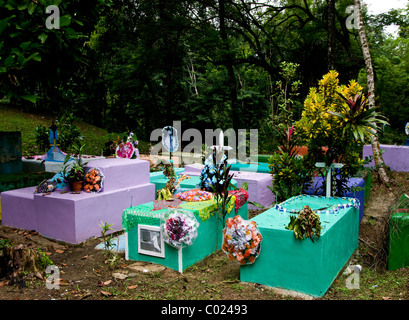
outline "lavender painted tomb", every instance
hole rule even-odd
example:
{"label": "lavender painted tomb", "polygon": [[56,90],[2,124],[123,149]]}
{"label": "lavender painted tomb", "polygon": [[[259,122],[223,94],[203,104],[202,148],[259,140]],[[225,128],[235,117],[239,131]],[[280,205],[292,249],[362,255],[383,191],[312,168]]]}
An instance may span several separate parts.
{"label": "lavender painted tomb", "polygon": [[101,229],[100,224],[106,222],[113,225],[114,231],[121,230],[122,220],[122,213],[126,208],[154,200],[155,185],[150,183],[149,162],[144,160],[115,158],[90,161],[85,168],[86,172],[94,167],[99,168],[105,177],[102,192],[98,193],[87,193],[83,191],[79,194],[73,194],[69,191],[64,193],[57,189],[49,195],[34,194],[35,187],[26,188],[8,191],[1,193],[2,205],[2,224],[11,227],[37,231],[45,237],[73,244],[80,243],[92,237],[97,237],[101,235]]}
{"label": "lavender painted tomb", "polygon": [[[384,163],[389,166],[392,171],[405,172],[409,172],[409,146],[397,145],[388,145],[380,144],[380,150],[384,149],[383,157]],[[372,145],[365,145],[363,148],[363,159],[368,156],[373,156]],[[374,160],[372,162],[365,166],[375,166]]]}
{"label": "lavender painted tomb", "polygon": [[[233,179],[237,181],[237,187],[241,187],[244,182],[248,182],[248,188],[249,202],[256,202],[266,207],[269,206],[275,202],[275,196],[267,186],[272,186],[272,178],[271,174],[265,173],[254,172],[238,171],[230,171],[233,175]],[[194,164],[190,165],[186,165],[184,173],[193,176],[199,176],[204,165]],[[260,209],[252,205],[248,204],[248,209]]]}

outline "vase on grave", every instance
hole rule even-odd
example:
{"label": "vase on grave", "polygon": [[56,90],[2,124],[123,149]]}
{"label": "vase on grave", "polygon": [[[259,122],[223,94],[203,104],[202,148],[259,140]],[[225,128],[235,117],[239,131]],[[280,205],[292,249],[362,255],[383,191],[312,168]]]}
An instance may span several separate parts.
{"label": "vase on grave", "polygon": [[83,188],[82,181],[71,181],[70,183],[71,189],[73,192],[77,192],[82,191]]}

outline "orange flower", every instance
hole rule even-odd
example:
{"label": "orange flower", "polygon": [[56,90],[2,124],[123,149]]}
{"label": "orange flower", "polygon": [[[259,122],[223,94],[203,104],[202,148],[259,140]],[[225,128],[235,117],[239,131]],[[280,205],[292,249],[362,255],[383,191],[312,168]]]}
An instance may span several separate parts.
{"label": "orange flower", "polygon": [[232,227],[234,223],[232,218],[228,218],[226,222],[229,229],[230,228]]}

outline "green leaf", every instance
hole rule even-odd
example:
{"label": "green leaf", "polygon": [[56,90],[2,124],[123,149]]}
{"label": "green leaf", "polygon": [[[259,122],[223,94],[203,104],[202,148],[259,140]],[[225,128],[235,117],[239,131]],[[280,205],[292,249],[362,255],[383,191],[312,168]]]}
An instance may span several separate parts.
{"label": "green leaf", "polygon": [[21,98],[31,102],[34,103],[36,103],[37,99],[39,99],[39,97],[35,95],[24,95],[26,96],[21,96]]}
{"label": "green leaf", "polygon": [[29,2],[31,3],[28,5],[28,12],[31,16],[33,14],[37,6],[38,5],[33,2]]}
{"label": "green leaf", "polygon": [[39,35],[38,38],[41,42],[43,44],[46,40],[48,38],[48,34],[44,33],[43,33]]}
{"label": "green leaf", "polygon": [[22,3],[24,4],[18,4],[17,8],[19,8],[17,9],[21,11],[24,10],[28,7],[28,4],[26,3]]}
{"label": "green leaf", "polygon": [[328,111],[326,112],[332,115],[340,117],[345,119],[346,117],[346,116],[340,113],[332,111]]}
{"label": "green leaf", "polygon": [[17,37],[15,36],[19,36],[23,33],[19,32],[17,32],[9,34],[9,37],[12,38]]}
{"label": "green leaf", "polygon": [[66,27],[70,25],[71,23],[71,16],[69,15],[63,15],[65,16],[61,16],[59,20],[60,25],[60,29],[62,27]]}
{"label": "green leaf", "polygon": [[39,52],[35,52],[32,54],[27,58],[22,61],[24,62],[21,62],[22,65],[26,64],[28,61],[33,60],[37,61],[41,61],[41,56],[39,56]]}
{"label": "green leaf", "polygon": [[5,29],[8,25],[9,20],[17,16],[14,15],[13,16],[0,20],[0,36],[1,34]]}
{"label": "green leaf", "polygon": [[85,25],[83,23],[83,22],[80,21],[75,19],[72,19],[74,22],[81,26]]}
{"label": "green leaf", "polygon": [[14,63],[14,55],[10,55],[5,59],[4,64],[5,67],[9,67],[13,65]]}
{"label": "green leaf", "polygon": [[31,41],[26,41],[28,42],[24,42],[20,44],[20,48],[24,50],[24,51],[28,49],[31,43]]}

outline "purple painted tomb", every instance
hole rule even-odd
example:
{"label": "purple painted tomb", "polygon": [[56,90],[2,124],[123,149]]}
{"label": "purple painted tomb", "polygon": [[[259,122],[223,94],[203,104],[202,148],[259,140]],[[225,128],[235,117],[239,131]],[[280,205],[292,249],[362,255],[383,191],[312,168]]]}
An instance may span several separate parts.
{"label": "purple painted tomb", "polygon": [[[248,182],[248,193],[249,197],[247,201],[260,203],[261,205],[266,207],[272,205],[275,201],[275,196],[268,187],[268,186],[272,187],[272,178],[271,174],[265,173],[254,172],[238,171],[230,171],[233,175],[233,179],[237,181],[237,187],[241,187],[244,182]],[[204,165],[195,164],[191,165],[186,165],[184,173],[193,176],[199,176]],[[248,204],[248,209],[260,209],[252,205]]]}
{"label": "purple painted tomb", "polygon": [[100,224],[106,222],[113,225],[114,231],[121,230],[122,220],[122,212],[128,207],[153,201],[155,196],[155,185],[150,183],[149,162],[144,160],[115,158],[90,161],[85,168],[86,172],[92,168],[99,168],[105,177],[102,191],[98,193],[87,193],[83,191],[79,194],[73,194],[69,189],[64,193],[57,189],[49,195],[34,194],[35,187],[26,188],[8,191],[1,193],[2,207],[2,224],[11,227],[36,231],[48,238],[73,244],[80,243],[92,237],[98,237],[102,234]]}
{"label": "purple painted tomb", "polygon": [[[383,157],[384,163],[389,166],[392,171],[405,172],[409,172],[409,146],[397,145],[387,145],[381,144],[379,149],[384,150]],[[363,148],[363,159],[368,156],[373,156],[372,145],[365,145]],[[374,160],[366,166],[375,166]]]}

